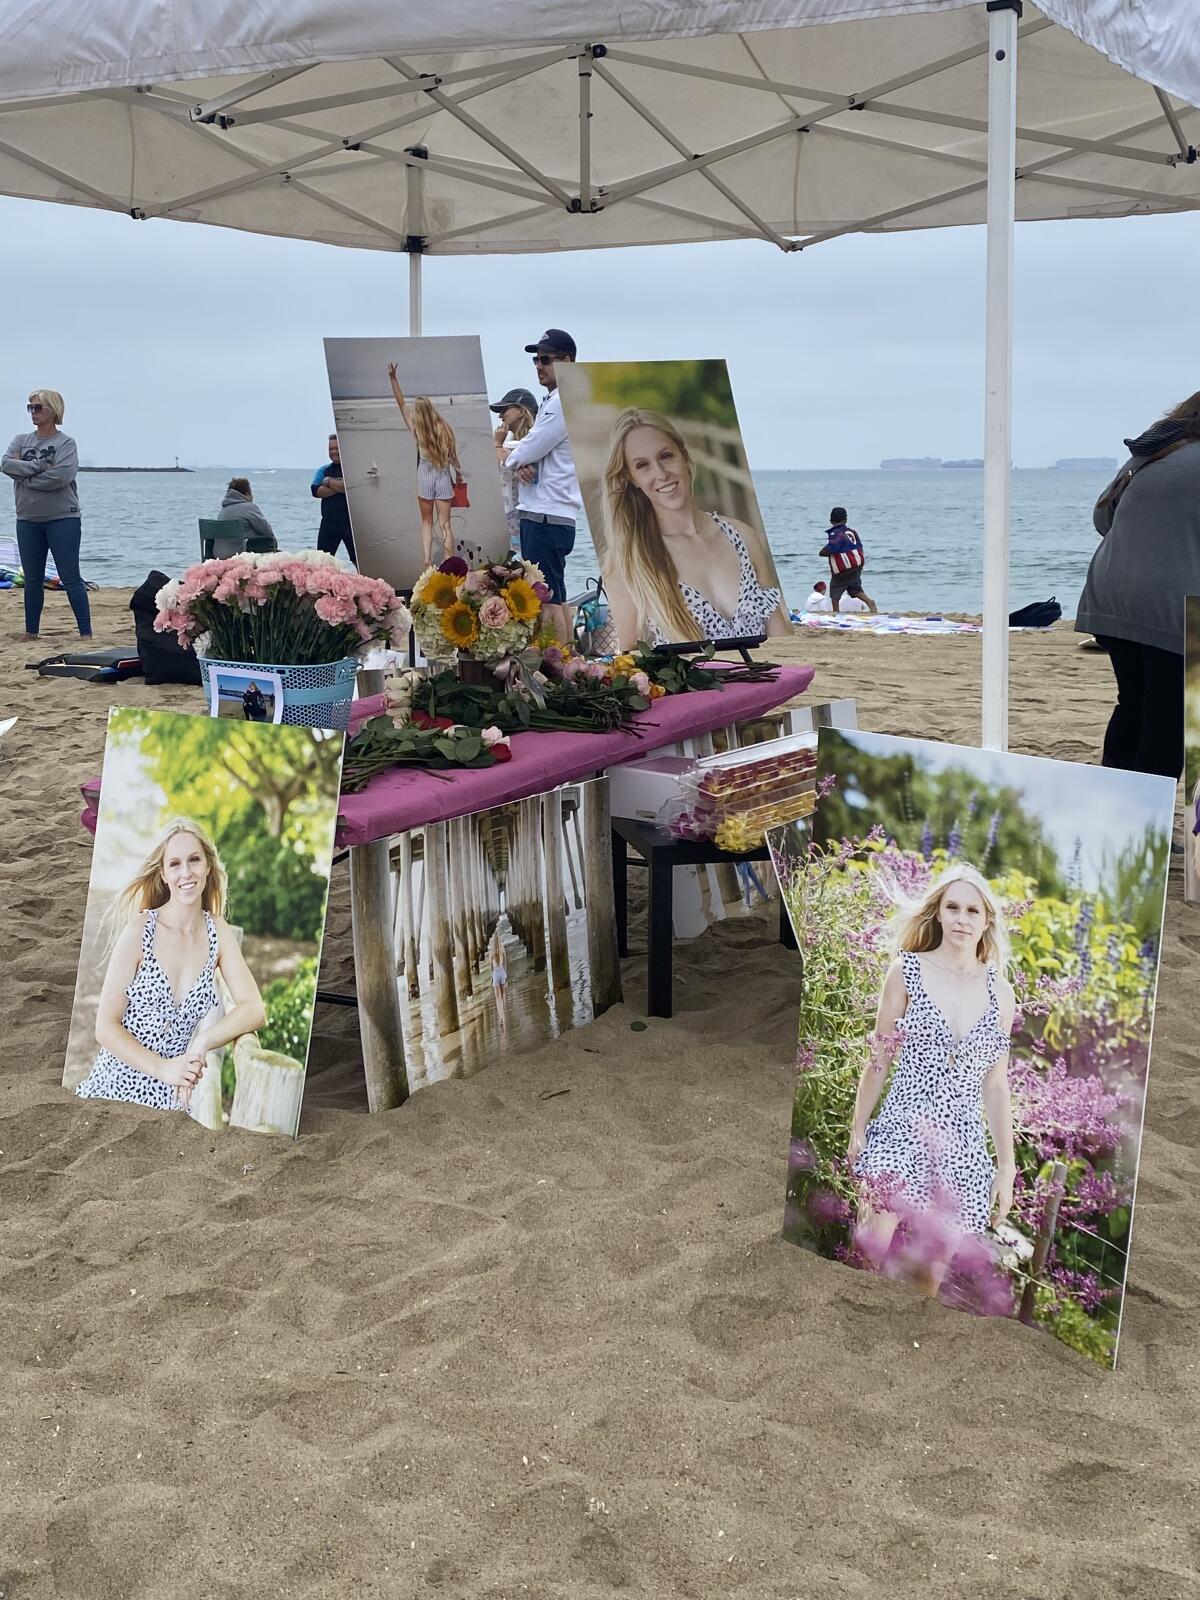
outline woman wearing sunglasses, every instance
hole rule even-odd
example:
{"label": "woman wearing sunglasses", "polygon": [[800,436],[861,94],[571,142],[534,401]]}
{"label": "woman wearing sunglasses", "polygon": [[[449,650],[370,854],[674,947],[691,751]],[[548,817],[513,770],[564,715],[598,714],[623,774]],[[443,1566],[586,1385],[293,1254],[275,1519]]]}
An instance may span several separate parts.
{"label": "woman wearing sunglasses", "polygon": [[47,556],[52,555],[82,638],[92,637],[90,610],[86,586],[80,574],[81,515],[76,486],[78,456],[75,441],[59,429],[66,409],[62,395],[55,391],[42,388],[30,394],[27,409],[34,431],[17,435],[4,452],[0,467],[14,481],[17,541],[24,576],[25,642],[38,638],[42,607]]}

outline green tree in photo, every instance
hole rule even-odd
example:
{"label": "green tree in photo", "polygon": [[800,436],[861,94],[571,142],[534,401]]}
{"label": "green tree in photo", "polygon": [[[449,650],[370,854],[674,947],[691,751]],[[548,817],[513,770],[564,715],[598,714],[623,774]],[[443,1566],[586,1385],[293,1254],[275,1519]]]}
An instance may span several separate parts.
{"label": "green tree in photo", "polygon": [[600,404],[610,404],[619,410],[634,407],[656,410],[673,419],[710,423],[729,428],[737,427],[733,395],[724,360],[681,360],[657,362],[602,363],[592,367],[590,373],[593,400]]}

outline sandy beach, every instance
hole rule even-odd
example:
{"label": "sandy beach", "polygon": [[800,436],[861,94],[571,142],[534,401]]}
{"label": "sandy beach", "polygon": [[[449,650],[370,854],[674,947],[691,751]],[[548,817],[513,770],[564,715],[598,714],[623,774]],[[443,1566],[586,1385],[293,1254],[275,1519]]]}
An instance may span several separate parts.
{"label": "sandy beach", "polygon": [[[20,593],[0,594],[0,714],[21,718],[0,745],[5,840],[0,951],[7,1039],[0,1081],[0,1309],[4,1330],[0,1596],[5,1600],[243,1600],[247,1597],[459,1596],[490,1600],[734,1595],[784,1600],[961,1596],[1165,1600],[1200,1594],[1196,1433],[1200,1077],[1192,994],[1200,924],[1172,868],[1132,1263],[1116,1374],[1015,1323],[977,1320],[784,1244],[780,1238],[796,1032],[797,968],[766,917],[727,921],[676,952],[676,1017],[642,1026],[643,957],[625,964],[626,1002],[590,1025],[503,1068],[421,1090],[401,1111],[367,1117],[354,1011],[319,1006],[299,1140],[211,1134],[183,1118],[72,1099],[60,1086],[93,842],[79,825],[79,783],[99,770],[109,703],[201,709],[199,689],[39,679],[22,664],[74,643],[64,596],[48,595],[42,643],[20,645]],[[979,637],[857,637],[813,631],[771,652],[818,668],[810,699],[854,696],[867,729],[976,743],[979,729]],[[1074,761],[1095,760],[1112,698],[1110,666],[1065,626],[1012,637],[1012,749]],[[345,866],[336,869],[321,983],[353,990]],[[95,595],[96,645],[133,640],[127,590]]]}

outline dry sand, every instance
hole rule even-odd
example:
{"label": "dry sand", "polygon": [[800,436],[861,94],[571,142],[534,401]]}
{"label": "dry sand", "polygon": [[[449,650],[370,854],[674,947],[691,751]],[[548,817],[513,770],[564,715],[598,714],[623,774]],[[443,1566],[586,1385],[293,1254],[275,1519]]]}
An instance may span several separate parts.
{"label": "dry sand", "polygon": [[[78,825],[78,782],[98,770],[109,700],[198,709],[199,690],[41,680],[23,671],[18,595],[0,595],[1,712],[22,718],[1,746],[4,1042],[0,1088],[3,1362],[0,1587],[4,1600],[219,1600],[257,1596],[690,1597],[1168,1597],[1197,1595],[1197,1139],[1200,1091],[1192,998],[1200,926],[1173,872],[1121,1369],[1113,1376],[1016,1323],[978,1321],[780,1242],[796,1016],[796,967],[763,921],[729,922],[677,953],[677,1017],[641,1028],[641,961],[626,966],[628,1003],[560,1043],[466,1082],[442,1083],[378,1119],[361,1115],[354,1013],[319,1007],[309,1095],[297,1143],[233,1132],[218,1141],[184,1119],[72,1100],[59,1088],[92,843]],[[857,695],[863,727],[973,742],[978,732],[979,638],[808,635],[786,650],[817,665],[816,696]],[[1095,758],[1110,697],[1109,666],[1065,630],[1013,637],[1013,748],[1077,761]],[[344,868],[331,915],[323,982],[351,986]],[[97,643],[131,637],[123,593],[98,597]],[[45,647],[70,644],[62,596],[51,596]]]}

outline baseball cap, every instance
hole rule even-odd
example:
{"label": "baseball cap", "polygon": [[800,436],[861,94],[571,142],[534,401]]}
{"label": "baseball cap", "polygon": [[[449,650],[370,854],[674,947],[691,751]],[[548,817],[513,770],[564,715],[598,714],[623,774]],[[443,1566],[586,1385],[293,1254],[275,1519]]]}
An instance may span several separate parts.
{"label": "baseball cap", "polygon": [[525,346],[526,353],[549,353],[564,354],[574,358],[577,354],[575,341],[566,331],[559,328],[549,328],[540,337],[536,343]]}
{"label": "baseball cap", "polygon": [[497,414],[514,405],[523,407],[536,417],[538,410],[538,402],[528,389],[518,387],[509,390],[498,402],[489,405],[489,410]]}

